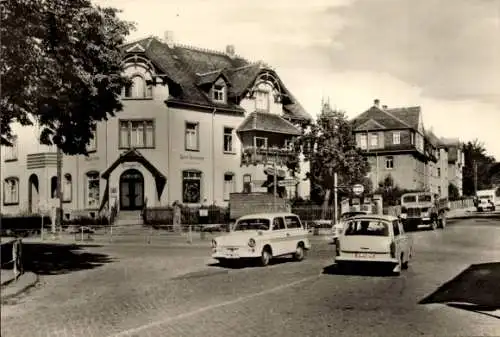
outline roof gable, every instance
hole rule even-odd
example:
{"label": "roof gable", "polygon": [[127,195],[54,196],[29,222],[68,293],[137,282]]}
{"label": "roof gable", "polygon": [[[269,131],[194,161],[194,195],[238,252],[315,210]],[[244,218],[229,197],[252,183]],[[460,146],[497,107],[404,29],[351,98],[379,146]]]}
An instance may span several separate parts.
{"label": "roof gable", "polygon": [[373,119],[369,119],[362,124],[357,127],[356,127],[355,131],[360,131],[377,130],[386,129],[386,127],[381,124]]}
{"label": "roof gable", "polygon": [[136,43],[136,44],[132,46],[126,50],[126,53],[143,53],[145,52],[145,48],[138,43]]}
{"label": "roof gable", "polygon": [[353,122],[354,130],[368,121],[372,120],[387,129],[405,129],[410,128],[410,126],[392,114],[377,107],[374,106],[369,109],[354,119]]}

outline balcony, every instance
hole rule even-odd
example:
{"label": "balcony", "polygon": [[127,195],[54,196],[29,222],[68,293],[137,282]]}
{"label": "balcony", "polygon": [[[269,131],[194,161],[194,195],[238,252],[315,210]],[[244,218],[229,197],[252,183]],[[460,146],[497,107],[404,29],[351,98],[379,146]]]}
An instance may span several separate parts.
{"label": "balcony", "polygon": [[285,166],[289,159],[293,159],[295,156],[295,151],[290,148],[268,147],[269,148],[252,146],[250,147],[246,147],[242,150],[241,161],[241,166],[257,165],[266,164],[270,162],[276,162],[277,166]]}
{"label": "balcony", "polygon": [[28,154],[27,157],[27,169],[32,169],[48,167],[50,166],[55,167],[57,164],[57,153],[53,152],[43,152],[41,153]]}

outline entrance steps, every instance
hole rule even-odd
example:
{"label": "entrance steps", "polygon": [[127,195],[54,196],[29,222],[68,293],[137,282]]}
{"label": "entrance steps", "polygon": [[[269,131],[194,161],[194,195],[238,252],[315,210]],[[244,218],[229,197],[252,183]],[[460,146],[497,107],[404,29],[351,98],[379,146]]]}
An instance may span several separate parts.
{"label": "entrance steps", "polygon": [[115,220],[114,225],[115,226],[142,226],[143,224],[143,220],[141,216],[141,211],[119,211]]}

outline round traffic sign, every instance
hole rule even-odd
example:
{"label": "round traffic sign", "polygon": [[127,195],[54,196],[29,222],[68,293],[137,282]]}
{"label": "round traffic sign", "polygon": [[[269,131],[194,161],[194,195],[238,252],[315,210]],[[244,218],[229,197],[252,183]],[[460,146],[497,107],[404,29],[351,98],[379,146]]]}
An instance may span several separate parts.
{"label": "round traffic sign", "polygon": [[352,188],[353,193],[357,195],[359,195],[363,193],[364,191],[364,186],[360,184],[355,184]]}

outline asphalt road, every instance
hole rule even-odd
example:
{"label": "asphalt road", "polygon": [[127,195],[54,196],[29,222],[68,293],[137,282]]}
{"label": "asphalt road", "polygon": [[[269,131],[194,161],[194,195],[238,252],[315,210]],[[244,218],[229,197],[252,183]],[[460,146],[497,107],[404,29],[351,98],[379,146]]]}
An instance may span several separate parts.
{"label": "asphalt road", "polygon": [[[226,269],[213,264],[205,248],[176,248],[133,246],[88,247],[84,250],[60,251],[68,257],[54,266],[54,260],[44,260],[30,267],[42,274],[43,283],[16,302],[2,307],[2,337],[44,336],[101,337],[136,336],[209,337],[284,336],[500,336],[500,311],[476,312],[456,308],[441,304],[418,304],[472,264],[500,261],[500,221],[488,219],[458,221],[444,230],[414,232],[415,256],[408,270],[398,277],[377,273],[366,273],[356,271],[349,275],[339,275],[333,266],[334,246],[314,237],[314,248],[303,262],[294,262],[283,259],[268,267],[250,267]],[[51,249],[52,253],[42,252],[39,256],[51,256],[55,250]]]}

